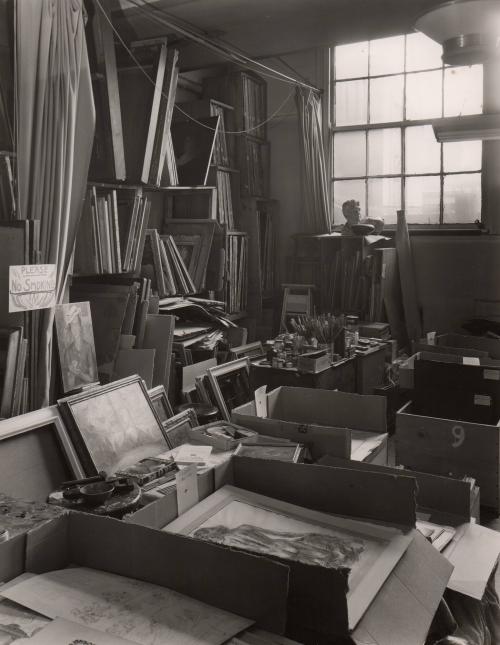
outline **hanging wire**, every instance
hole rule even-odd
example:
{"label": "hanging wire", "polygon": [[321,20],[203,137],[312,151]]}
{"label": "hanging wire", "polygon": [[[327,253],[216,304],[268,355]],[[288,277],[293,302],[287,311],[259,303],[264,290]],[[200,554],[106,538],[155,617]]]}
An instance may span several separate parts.
{"label": "hanging wire", "polygon": [[[114,33],[130,57],[146,78],[156,89],[156,83],[124,41],[108,16],[101,4],[100,0],[94,0]],[[290,99],[294,93],[296,85],[294,85],[285,99],[269,117],[256,125],[246,129],[231,131],[225,129],[223,134],[236,135],[241,135],[250,133],[258,129],[275,119]],[[176,109],[191,121],[208,130],[216,132],[218,128],[214,128],[196,119],[181,108],[178,104],[174,104],[174,108]],[[168,100],[169,97],[161,90],[159,90],[162,96]]]}
{"label": "hanging wire", "polygon": [[321,93],[319,89],[302,80],[298,80],[283,73],[247,56],[244,52],[239,51],[221,40],[211,40],[202,34],[196,32],[187,22],[185,27],[182,25],[162,8],[153,4],[146,6],[143,1],[139,2],[136,0],[127,0],[127,2],[133,6],[144,16],[151,21],[174,30],[207,48],[216,52],[217,54],[229,59],[243,67],[252,66],[258,68],[259,73],[270,78],[294,85],[299,85],[310,90]]}

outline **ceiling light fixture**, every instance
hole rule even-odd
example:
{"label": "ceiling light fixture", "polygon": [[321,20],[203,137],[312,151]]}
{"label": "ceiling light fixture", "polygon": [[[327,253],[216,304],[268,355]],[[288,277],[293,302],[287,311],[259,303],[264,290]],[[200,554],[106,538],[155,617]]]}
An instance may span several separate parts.
{"label": "ceiling light fixture", "polygon": [[500,56],[500,0],[454,0],[437,6],[418,18],[414,27],[443,46],[443,63],[450,65],[470,65],[484,62]]}

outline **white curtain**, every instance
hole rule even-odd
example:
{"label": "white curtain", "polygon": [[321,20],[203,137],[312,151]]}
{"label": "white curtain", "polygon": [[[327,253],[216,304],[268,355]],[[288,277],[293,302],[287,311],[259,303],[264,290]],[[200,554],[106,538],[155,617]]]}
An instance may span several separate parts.
{"label": "white curtain", "polygon": [[[73,247],[85,193],[95,125],[95,114],[84,28],[83,0],[16,0],[15,35],[16,46],[15,75],[18,191],[20,214],[23,219],[39,220],[41,263],[57,264],[57,293],[59,302],[63,296]],[[43,310],[38,320],[38,348],[30,347],[37,360],[37,382],[31,385],[36,395],[31,398],[37,406],[48,404],[51,373],[53,310]]]}
{"label": "white curtain", "polygon": [[333,223],[333,217],[329,197],[329,184],[322,132],[321,100],[317,92],[301,87],[297,87],[296,94],[296,100],[298,111],[301,149],[302,153],[303,185],[305,216],[305,227],[304,232],[317,233],[330,233]]}

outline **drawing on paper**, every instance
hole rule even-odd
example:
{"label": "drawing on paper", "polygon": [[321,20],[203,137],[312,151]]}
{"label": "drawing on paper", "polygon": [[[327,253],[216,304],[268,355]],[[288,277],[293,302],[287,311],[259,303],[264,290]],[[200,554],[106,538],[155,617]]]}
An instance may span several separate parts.
{"label": "drawing on paper", "polygon": [[193,535],[197,538],[249,551],[311,564],[332,568],[346,567],[351,568],[358,562],[366,546],[364,541],[358,538],[316,533],[301,533],[271,530],[247,524],[243,524],[232,529],[220,525],[198,529]]}

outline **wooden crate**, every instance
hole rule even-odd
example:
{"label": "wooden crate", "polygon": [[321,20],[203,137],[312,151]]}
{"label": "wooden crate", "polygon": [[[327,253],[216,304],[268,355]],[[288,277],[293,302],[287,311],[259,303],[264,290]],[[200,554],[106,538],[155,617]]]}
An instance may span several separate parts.
{"label": "wooden crate", "polygon": [[432,417],[414,414],[411,401],[398,411],[396,418],[396,463],[414,470],[441,475],[449,475],[460,477],[467,475],[475,478],[480,490],[482,505],[492,509],[496,512],[500,512],[500,426]]}

